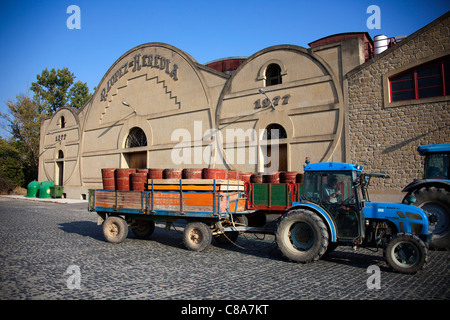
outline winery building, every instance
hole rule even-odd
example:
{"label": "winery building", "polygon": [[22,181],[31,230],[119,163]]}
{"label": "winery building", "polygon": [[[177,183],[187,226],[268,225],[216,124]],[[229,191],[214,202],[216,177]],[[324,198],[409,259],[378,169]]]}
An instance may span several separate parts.
{"label": "winery building", "polygon": [[[449,142],[450,133],[449,100],[449,13],[402,40],[383,37],[378,41],[364,32],[333,35],[310,43],[308,48],[292,45],[279,45],[264,49],[248,57],[233,57],[200,64],[186,52],[165,43],[147,43],[131,49],[119,58],[104,75],[95,93],[82,109],[62,108],[42,122],[40,138],[39,181],[52,181],[63,187],[66,198],[85,198],[89,189],[102,187],[101,168],[222,168],[247,172],[301,171],[306,156],[313,162],[334,161],[362,163],[368,170],[374,171],[394,169],[394,178],[402,180],[398,183],[378,184],[378,188],[401,189],[405,182],[420,176],[421,159],[414,153],[418,144]],[[441,91],[436,89],[425,98],[404,96],[390,90],[401,75],[429,64],[440,63]],[[377,49],[382,53],[374,55]]]}

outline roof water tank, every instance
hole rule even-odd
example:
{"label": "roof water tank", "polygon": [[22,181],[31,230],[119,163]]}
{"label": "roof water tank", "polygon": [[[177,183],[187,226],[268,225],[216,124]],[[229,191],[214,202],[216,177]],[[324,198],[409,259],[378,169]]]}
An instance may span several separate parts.
{"label": "roof water tank", "polygon": [[388,49],[389,40],[386,35],[378,35],[374,37],[374,54],[376,55],[380,54],[387,49]]}

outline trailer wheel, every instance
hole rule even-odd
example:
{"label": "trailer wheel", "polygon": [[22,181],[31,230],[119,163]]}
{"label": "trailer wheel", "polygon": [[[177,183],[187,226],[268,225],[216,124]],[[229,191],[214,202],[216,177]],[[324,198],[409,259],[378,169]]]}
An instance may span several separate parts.
{"label": "trailer wheel", "polygon": [[138,239],[145,239],[149,237],[154,231],[155,226],[155,222],[151,220],[137,220],[135,225],[132,229],[133,232]]}
{"label": "trailer wheel", "polygon": [[183,242],[188,249],[195,251],[202,251],[206,249],[211,243],[212,235],[210,227],[204,223],[200,222],[188,222],[184,230],[183,237]]}
{"label": "trailer wheel", "polygon": [[115,243],[120,243],[124,241],[127,237],[128,231],[128,227],[127,222],[123,219],[119,217],[114,216],[110,216],[104,221],[103,226],[103,233],[105,238],[108,242]]}
{"label": "trailer wheel", "polygon": [[298,262],[305,263],[318,260],[326,251],[328,245],[329,239],[327,228],[322,219],[312,212],[307,210],[299,209],[288,212],[282,217],[277,226],[275,234],[277,244],[284,256],[293,261]]}
{"label": "trailer wheel", "polygon": [[422,269],[428,261],[428,250],[427,246],[420,238],[415,235],[411,234],[400,233],[393,236],[391,240],[388,243],[384,251],[384,256],[388,265],[395,271],[400,273],[413,274]]}

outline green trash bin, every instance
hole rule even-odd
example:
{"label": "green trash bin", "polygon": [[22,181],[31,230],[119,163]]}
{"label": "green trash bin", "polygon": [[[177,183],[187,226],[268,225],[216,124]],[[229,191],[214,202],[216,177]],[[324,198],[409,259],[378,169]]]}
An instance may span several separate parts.
{"label": "green trash bin", "polygon": [[51,198],[61,198],[63,194],[63,186],[52,186],[54,187],[50,187],[50,192]]}
{"label": "green trash bin", "polygon": [[50,181],[43,181],[40,186],[39,193],[39,198],[50,198],[51,196],[50,191],[50,187],[54,187],[54,182]]}
{"label": "green trash bin", "polygon": [[37,181],[33,181],[29,183],[27,187],[27,197],[37,197],[40,187],[40,183]]}

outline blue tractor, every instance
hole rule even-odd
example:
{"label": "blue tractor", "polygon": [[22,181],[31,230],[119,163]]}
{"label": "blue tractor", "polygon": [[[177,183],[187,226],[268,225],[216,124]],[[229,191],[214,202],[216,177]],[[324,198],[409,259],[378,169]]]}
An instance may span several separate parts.
{"label": "blue tractor", "polygon": [[415,206],[406,204],[378,203],[370,202],[367,190],[371,178],[378,177],[387,178],[388,174],[380,173],[368,174],[362,172],[362,167],[355,164],[330,162],[309,164],[305,166],[304,181],[301,200],[294,203],[287,213],[282,216],[278,222],[275,233],[277,245],[285,257],[293,261],[305,263],[320,259],[323,255],[330,252],[340,245],[371,248],[383,248],[386,262],[394,271],[411,274],[415,273],[424,267],[428,259],[428,253],[429,223],[427,215],[423,210]]}
{"label": "blue tractor", "polygon": [[402,190],[407,193],[403,201],[405,203],[410,203],[413,201],[414,205],[435,216],[436,220],[429,226],[432,233],[430,247],[437,249],[450,249],[450,171],[449,166],[450,152],[450,144],[432,144],[430,145],[423,145],[418,147],[419,154],[425,156],[424,167],[424,174],[423,179],[416,179]]}

